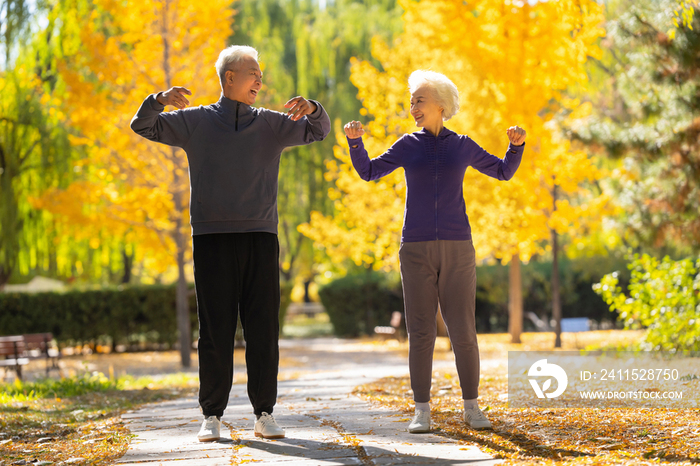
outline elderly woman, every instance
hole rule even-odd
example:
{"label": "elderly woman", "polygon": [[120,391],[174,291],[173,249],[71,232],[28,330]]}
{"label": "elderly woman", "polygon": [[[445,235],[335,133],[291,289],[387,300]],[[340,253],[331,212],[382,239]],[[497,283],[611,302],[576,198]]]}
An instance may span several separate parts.
{"label": "elderly woman", "polygon": [[464,422],[473,428],[490,428],[491,424],[479,408],[477,403],[480,367],[475,322],[475,299],[476,281],[475,254],[463,194],[463,181],[466,169],[470,166],[487,175],[500,180],[509,180],[518,168],[524,149],[525,131],[515,125],[506,131],[510,144],[503,160],[490,154],[467,136],[458,134],[444,127],[442,123],[455,115],[459,108],[458,89],[446,76],[432,71],[416,71],[409,77],[410,111],[420,131],[404,135],[379,157],[370,160],[362,142],[364,131],[360,122],[352,121],[344,126],[350,149],[352,162],[360,177],[366,181],[379,179],[400,167],[404,168],[407,187],[404,221],[399,257],[405,305],[405,317],[409,340],[409,369],[415,405],[415,415],[408,427],[409,432],[420,433],[430,431],[430,396],[433,352],[436,336],[436,315],[439,304],[453,348],[464,401]]}

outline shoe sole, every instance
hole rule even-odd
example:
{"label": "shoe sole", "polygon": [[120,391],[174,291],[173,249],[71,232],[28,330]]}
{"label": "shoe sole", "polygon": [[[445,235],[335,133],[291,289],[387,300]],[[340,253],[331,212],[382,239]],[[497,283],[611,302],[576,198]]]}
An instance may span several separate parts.
{"label": "shoe sole", "polygon": [[266,439],[280,439],[285,438],[285,434],[279,435],[266,436],[261,433],[256,432],[253,434],[257,437],[258,437]]}
{"label": "shoe sole", "polygon": [[424,433],[428,433],[432,430],[429,428],[425,429],[408,429],[406,430],[410,433],[419,434]]}
{"label": "shoe sole", "polygon": [[199,442],[212,442],[220,440],[221,437],[216,437],[218,438],[198,438]]}

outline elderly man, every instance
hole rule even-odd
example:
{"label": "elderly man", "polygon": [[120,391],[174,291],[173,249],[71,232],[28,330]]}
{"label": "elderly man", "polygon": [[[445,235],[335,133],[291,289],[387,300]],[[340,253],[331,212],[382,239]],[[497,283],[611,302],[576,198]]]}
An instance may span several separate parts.
{"label": "elderly man", "polygon": [[[199,441],[214,441],[220,438],[221,417],[227,405],[233,377],[233,354],[234,336],[239,312],[246,341],[247,386],[249,397],[257,419],[254,428],[255,435],[264,438],[282,438],[286,434],[271,415],[276,402],[279,355],[279,245],[277,235],[277,205],[278,175],[281,152],[287,147],[323,140],[330,131],[330,119],[318,102],[295,96],[285,104],[286,114],[252,106],[262,88],[262,74],[255,49],[247,46],[231,46],[222,51],[216,63],[223,94],[217,103],[188,109],[190,91],[180,86],[147,97],[131,122],[131,129],[150,140],[185,149],[188,158],[191,190],[190,209],[193,240],[194,271],[200,332],[198,348],[200,384],[199,401],[205,418],[198,436]],[[162,113],[166,105],[177,107],[175,111]]]}

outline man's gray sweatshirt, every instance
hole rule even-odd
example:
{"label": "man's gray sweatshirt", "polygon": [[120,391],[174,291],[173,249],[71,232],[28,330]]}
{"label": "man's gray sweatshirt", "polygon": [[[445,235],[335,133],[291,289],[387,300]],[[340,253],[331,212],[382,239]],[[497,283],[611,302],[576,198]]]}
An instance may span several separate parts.
{"label": "man's gray sweatshirt", "polygon": [[150,140],[184,149],[188,157],[190,178],[190,215],[193,235],[240,232],[267,232],[277,234],[278,215],[277,208],[278,177],[281,152],[287,147],[321,141],[327,136],[331,128],[330,119],[321,105],[313,100],[317,108],[314,112],[294,122],[286,114],[262,108],[255,108],[241,102],[230,100],[222,95],[219,101],[213,104],[163,113],[164,108],[152,94],[147,97],[132,120],[131,127],[136,133]]}

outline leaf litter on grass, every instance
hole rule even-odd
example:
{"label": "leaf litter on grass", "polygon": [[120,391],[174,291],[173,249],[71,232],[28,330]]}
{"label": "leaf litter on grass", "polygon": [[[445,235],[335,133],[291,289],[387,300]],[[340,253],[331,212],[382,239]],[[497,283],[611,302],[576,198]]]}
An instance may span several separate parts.
{"label": "leaf litter on grass", "polygon": [[[473,430],[465,425],[462,418],[463,404],[456,370],[452,369],[434,373],[431,398],[433,434],[457,440],[466,445],[474,445],[510,465],[636,465],[666,464],[683,465],[700,464],[700,409],[672,410],[668,409],[594,408],[557,409],[507,408],[508,383],[507,372],[502,366],[490,366],[481,373],[479,405],[493,424],[493,430]],[[409,417],[413,412],[413,401],[409,377],[388,377],[378,381],[357,387],[354,393],[377,405],[404,413]],[[508,335],[479,335],[479,344],[482,352],[500,358],[507,356],[507,350],[536,350],[551,349],[551,334],[526,334],[523,339],[526,343],[522,345],[508,344]],[[609,341],[616,342],[615,347],[621,347],[621,342],[632,342],[635,335],[615,331],[586,336],[583,344],[586,348],[606,346],[611,347]],[[693,389],[700,390],[700,380],[692,379]],[[443,351],[437,347],[436,358]]]}
{"label": "leaf litter on grass", "polygon": [[[510,409],[504,401],[499,400],[498,394],[507,392],[507,376],[494,376],[482,381],[480,387],[480,405],[493,425],[493,430],[474,430],[466,426],[462,419],[462,403],[460,390],[454,390],[440,394],[434,389],[431,400],[433,432],[469,444],[476,444],[485,452],[506,460],[506,464],[594,464],[598,465],[627,464],[633,465],[667,463],[684,464],[700,464],[700,410],[693,410],[575,409]],[[354,393],[373,403],[408,414],[414,411],[409,377],[390,377],[357,388]],[[456,371],[435,376],[436,382],[442,383],[455,379]]]}
{"label": "leaf litter on grass", "polygon": [[179,397],[194,393],[197,380],[186,374],[174,375],[157,380],[150,378],[127,378],[111,380],[101,374],[96,374],[57,380],[47,380],[24,384],[18,383],[0,386],[0,456],[10,464],[34,464],[44,462],[51,464],[108,464],[125,454],[132,436],[120,418],[121,413],[146,403]]}

